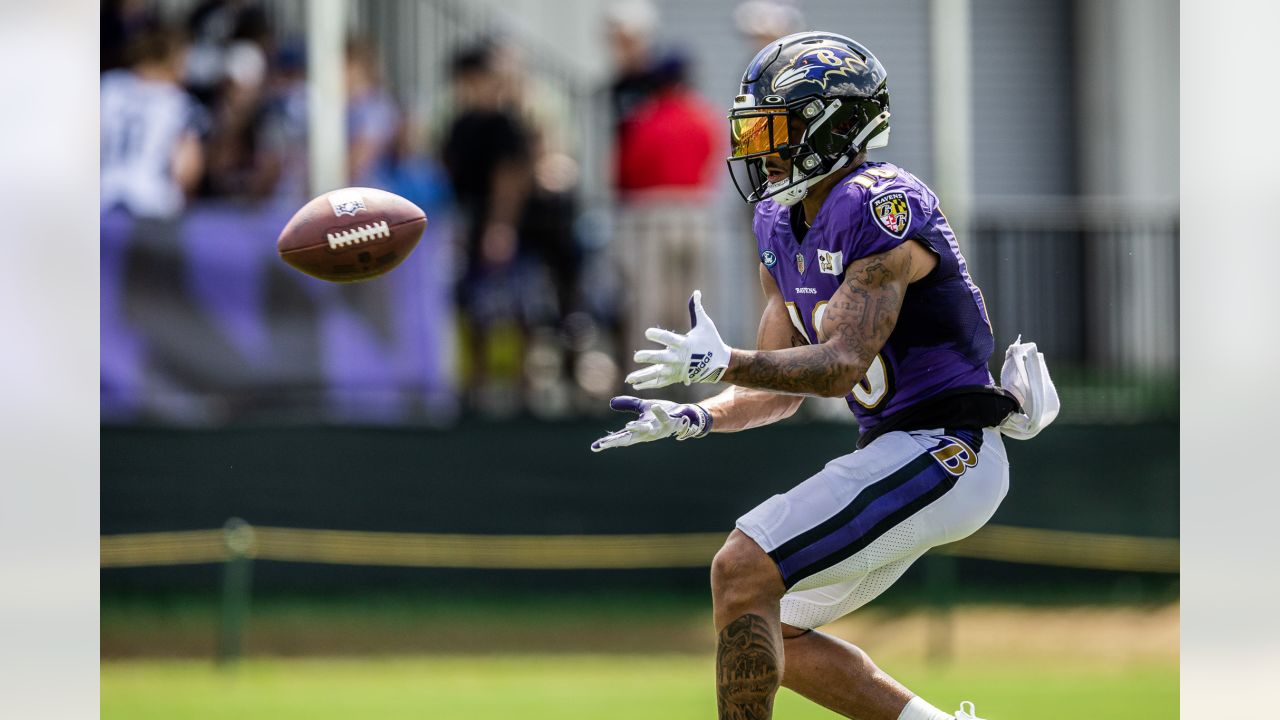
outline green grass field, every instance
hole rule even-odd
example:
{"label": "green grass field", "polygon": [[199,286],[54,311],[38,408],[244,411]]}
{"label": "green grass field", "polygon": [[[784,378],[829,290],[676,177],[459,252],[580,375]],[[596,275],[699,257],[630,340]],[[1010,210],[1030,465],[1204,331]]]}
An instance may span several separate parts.
{"label": "green grass field", "polygon": [[[638,603],[635,598],[450,602],[421,604],[388,600],[259,602],[246,637],[247,659],[232,668],[215,669],[216,604],[103,603],[101,709],[106,720],[324,720],[354,718],[451,720],[698,719],[714,718],[713,664],[714,632],[706,602],[654,597]],[[886,605],[861,610],[823,629],[865,647],[884,669],[946,711],[968,698],[987,720],[1167,720],[1178,717],[1179,608],[1176,604],[1035,606],[978,604],[954,606],[944,620],[933,611]],[[785,690],[777,703],[779,720],[832,719],[836,716]],[[933,665],[927,659],[940,642],[950,660]]]}
{"label": "green grass field", "polygon": [[[218,670],[208,661],[106,660],[101,671],[101,717],[105,720],[210,720],[217,719],[326,720],[344,718],[479,720],[515,718],[556,720],[705,719],[715,716],[711,656],[667,655],[498,655],[320,659],[250,659],[234,668]],[[954,711],[961,699],[975,700],[980,715],[991,720],[1158,720],[1178,717],[1178,669],[1176,661],[1165,659],[1120,665],[1082,661],[951,665],[940,669],[921,664],[885,664],[885,668],[939,706]],[[837,717],[784,689],[775,708],[779,720],[799,720]]]}

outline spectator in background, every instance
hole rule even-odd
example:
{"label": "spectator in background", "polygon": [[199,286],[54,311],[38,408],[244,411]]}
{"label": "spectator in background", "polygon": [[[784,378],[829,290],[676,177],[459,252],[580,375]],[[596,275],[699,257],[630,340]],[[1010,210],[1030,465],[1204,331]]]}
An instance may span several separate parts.
{"label": "spectator in background", "polygon": [[191,44],[185,68],[185,85],[212,118],[205,149],[207,160],[205,173],[198,190],[199,196],[235,199],[258,199],[265,191],[259,184],[257,139],[265,116],[268,57],[273,52],[274,38],[266,13],[259,3],[242,0],[203,0],[190,11],[186,21]]}
{"label": "spectator in background", "polygon": [[565,152],[574,126],[563,89],[530,72],[522,47],[509,40],[497,39],[491,46],[492,63],[503,84],[502,95],[508,97],[528,136],[531,177],[528,193],[517,225],[521,262],[520,304],[527,331],[522,351],[523,388],[528,409],[543,418],[567,414],[573,395],[567,377],[576,377],[579,357],[596,335],[595,320],[582,311],[581,278],[584,256],[576,230],[580,209],[577,196],[578,163]]}
{"label": "spectator in background", "polygon": [[145,0],[103,0],[100,4],[100,73],[124,67],[126,63],[125,53],[132,39],[156,20],[153,12]]}
{"label": "spectator in background", "polygon": [[681,55],[668,54],[653,69],[653,92],[622,121],[617,140],[616,173],[617,189],[622,200],[634,202],[652,198],[699,204],[705,201],[714,184],[712,174],[720,138],[713,108],[686,84],[687,63]]}
{"label": "spectator in background", "polygon": [[681,56],[668,55],[656,63],[650,71],[652,92],[619,120],[615,151],[615,184],[619,201],[614,241],[629,302],[625,302],[621,346],[624,364],[632,351],[646,346],[643,329],[657,325],[669,328],[687,327],[687,289],[699,286],[709,297],[715,297],[714,276],[707,262],[711,232],[711,196],[716,180],[715,169],[723,156],[723,129],[715,119],[715,111],[686,84],[687,63]]}
{"label": "spectator in background", "polygon": [[224,55],[224,77],[213,101],[213,128],[208,141],[209,162],[204,194],[208,196],[257,199],[267,191],[260,184],[257,142],[266,109],[267,61],[262,49],[252,41],[240,40],[233,43]]}
{"label": "spectator in background", "polygon": [[804,25],[803,15],[793,2],[782,0],[745,0],[736,7],[733,13],[734,24],[747,40],[752,57],[762,47],[782,37],[802,30]]}
{"label": "spectator in background", "polygon": [[135,32],[124,51],[125,68],[104,72],[100,83],[100,170],[101,365],[102,399],[104,416],[126,416],[135,411],[143,393],[146,350],[142,337],[128,320],[123,285],[132,249],[142,244],[171,249],[179,244],[179,222],[188,196],[200,178],[203,162],[200,134],[201,116],[198,105],[179,85],[185,57],[185,42],[173,29],[157,24]]}
{"label": "spectator in background", "polygon": [[505,322],[515,322],[523,337],[529,325],[529,295],[519,285],[528,279],[521,266],[518,227],[533,185],[532,138],[515,108],[512,83],[506,82],[491,46],[485,44],[461,51],[451,64],[456,114],[445,135],[441,155],[459,207],[459,228],[462,250],[456,299],[468,323],[468,347],[471,365],[466,388],[471,401],[485,407],[495,405],[489,377],[492,363],[491,330]]}
{"label": "spectator in background", "polygon": [[607,9],[606,16],[608,43],[614,55],[615,76],[610,86],[610,105],[616,129],[655,90],[654,34],[657,28],[658,12],[650,0],[621,0]]}
{"label": "spectator in background", "polygon": [[[272,197],[279,205],[298,205],[310,198],[307,184],[308,124],[305,49],[299,40],[284,42],[276,55],[262,98],[262,110],[255,137],[254,173],[249,185],[259,195]],[[345,78],[348,101],[346,116],[348,144],[348,174],[350,184],[380,186],[378,179],[391,171],[386,165],[403,157],[407,130],[398,104],[384,85],[375,48],[365,40],[353,38],[346,45]]]}
{"label": "spectator in background", "polygon": [[352,39],[347,42],[345,72],[348,101],[347,116],[348,150],[348,172],[352,185],[367,185],[378,170],[378,165],[388,160],[392,155],[402,120],[398,105],[382,83],[380,65],[375,46],[362,39]]}
{"label": "spectator in background", "polygon": [[126,52],[127,68],[103,73],[100,85],[100,137],[101,207],[104,213],[118,207],[135,217],[172,219],[181,213],[188,193],[194,189],[204,165],[200,137],[202,112],[179,84],[185,57],[185,44],[180,35],[166,27],[157,25],[135,35]]}
{"label": "spectator in background", "polygon": [[187,29],[191,46],[185,70],[185,82],[190,92],[208,108],[213,108],[226,75],[228,55],[232,47],[240,43],[252,43],[263,55],[270,52],[271,33],[267,15],[259,3],[245,0],[204,0],[193,9],[187,19]]}
{"label": "spectator in background", "polygon": [[308,200],[307,95],[305,65],[305,48],[301,40],[295,39],[281,44],[270,70],[265,98],[263,120],[259,126],[256,141],[257,155],[253,185],[262,195],[270,197],[272,203],[287,208],[298,208]]}

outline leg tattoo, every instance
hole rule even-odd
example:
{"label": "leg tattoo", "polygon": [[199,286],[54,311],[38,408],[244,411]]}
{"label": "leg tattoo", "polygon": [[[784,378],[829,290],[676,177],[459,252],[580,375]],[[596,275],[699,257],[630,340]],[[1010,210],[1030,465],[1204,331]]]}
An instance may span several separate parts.
{"label": "leg tattoo", "polygon": [[763,617],[753,614],[746,614],[729,623],[719,634],[717,660],[717,695],[720,720],[768,720],[771,716],[774,696],[780,684],[779,661],[779,648],[775,647],[774,631]]}

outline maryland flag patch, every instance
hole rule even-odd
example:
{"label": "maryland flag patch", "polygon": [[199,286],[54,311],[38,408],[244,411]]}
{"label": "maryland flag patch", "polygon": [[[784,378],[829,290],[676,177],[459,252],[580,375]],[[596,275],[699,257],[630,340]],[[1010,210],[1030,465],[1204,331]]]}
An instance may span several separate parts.
{"label": "maryland flag patch", "polygon": [[873,218],[889,234],[899,239],[904,239],[910,224],[910,209],[906,194],[902,191],[889,191],[881,194],[873,198],[870,202]]}

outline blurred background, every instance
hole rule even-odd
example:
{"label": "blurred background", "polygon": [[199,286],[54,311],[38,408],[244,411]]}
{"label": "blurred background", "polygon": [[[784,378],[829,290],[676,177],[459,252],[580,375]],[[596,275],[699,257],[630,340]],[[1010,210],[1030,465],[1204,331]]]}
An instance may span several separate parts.
{"label": "blurred background", "polygon": [[[735,517],[853,448],[857,431],[843,402],[809,399],[787,423],[758,432],[591,455],[588,443],[624,420],[607,409],[649,324],[682,328],[687,293],[697,287],[730,345],[751,346],[761,307],[749,213],[725,172],[728,105],[745,64],[765,42],[800,29],[828,29],[863,41],[888,68],[894,141],[871,156],[907,167],[938,191],[992,315],[998,348],[1023,335],[1046,352],[1063,400],[1061,418],[1033,442],[1009,442],[1013,487],[988,529],[922,561],[879,600],[833,627],[942,708],[973,698],[986,717],[1161,717],[1177,713],[1178,479],[1178,3],[1156,0],[650,1],[564,0],[112,0],[101,3],[101,349],[102,707],[104,717],[582,717],[708,717],[714,710],[707,566]],[[274,238],[309,197],[346,184],[386,188],[420,205],[431,220],[414,255],[382,280],[347,286],[320,283],[279,263]],[[830,717],[784,692],[779,717]],[[701,469],[697,486],[657,471],[674,462]],[[695,400],[713,390],[678,388],[661,396]]]}

